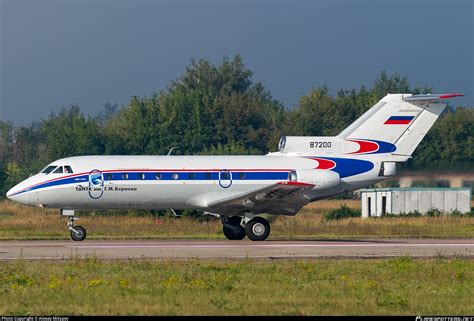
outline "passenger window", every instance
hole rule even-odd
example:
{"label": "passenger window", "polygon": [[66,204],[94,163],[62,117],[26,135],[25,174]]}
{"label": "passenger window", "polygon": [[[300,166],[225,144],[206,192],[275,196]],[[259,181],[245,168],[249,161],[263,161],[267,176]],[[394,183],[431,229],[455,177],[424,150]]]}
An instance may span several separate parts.
{"label": "passenger window", "polygon": [[141,180],[145,180],[146,176],[145,173],[141,173],[140,172],[139,177]]}
{"label": "passenger window", "polygon": [[105,176],[105,180],[112,180],[113,176],[111,173],[106,173]]}
{"label": "passenger window", "polygon": [[192,180],[196,178],[196,174],[194,173],[189,173],[188,176],[189,179]]}
{"label": "passenger window", "polygon": [[223,180],[230,180],[230,174],[227,172],[222,172],[220,176],[220,179]]}
{"label": "passenger window", "polygon": [[161,173],[157,173],[155,176],[157,180],[161,180],[163,178],[163,174]]}
{"label": "passenger window", "polygon": [[172,179],[177,180],[179,178],[179,174],[177,173],[173,173],[172,175]]}
{"label": "passenger window", "polygon": [[128,173],[122,173],[122,179],[127,180],[128,178]]}
{"label": "passenger window", "polygon": [[64,167],[61,166],[57,167],[57,169],[52,173],[63,173],[63,168]]}
{"label": "passenger window", "polygon": [[246,174],[244,173],[239,173],[239,178],[242,180],[246,178]]}
{"label": "passenger window", "polygon": [[67,173],[73,173],[73,171],[71,167],[72,166],[64,166],[64,172]]}
{"label": "passenger window", "polygon": [[212,176],[211,173],[205,173],[205,178],[207,179],[211,179]]}

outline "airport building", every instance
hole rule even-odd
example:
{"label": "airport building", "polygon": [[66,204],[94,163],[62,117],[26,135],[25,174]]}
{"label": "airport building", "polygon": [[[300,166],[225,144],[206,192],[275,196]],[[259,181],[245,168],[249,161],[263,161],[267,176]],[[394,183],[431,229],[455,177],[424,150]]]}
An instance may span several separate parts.
{"label": "airport building", "polygon": [[364,189],[360,190],[362,203],[362,217],[365,218],[374,216],[379,217],[388,214],[404,214],[417,211],[425,215],[430,209],[436,209],[442,212],[448,213],[456,210],[462,213],[471,212],[470,204],[471,200],[471,188],[376,188],[374,189]]}

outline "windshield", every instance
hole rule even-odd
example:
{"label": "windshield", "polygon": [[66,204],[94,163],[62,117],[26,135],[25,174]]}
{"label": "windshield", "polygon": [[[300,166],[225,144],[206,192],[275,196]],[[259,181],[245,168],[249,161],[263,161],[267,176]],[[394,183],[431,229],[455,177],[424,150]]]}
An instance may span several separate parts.
{"label": "windshield", "polygon": [[64,167],[61,166],[57,167],[57,169],[52,173],[63,173],[63,168]]}
{"label": "windshield", "polygon": [[48,174],[54,170],[57,166],[55,165],[51,165],[46,167],[41,171],[41,173],[46,174]]}

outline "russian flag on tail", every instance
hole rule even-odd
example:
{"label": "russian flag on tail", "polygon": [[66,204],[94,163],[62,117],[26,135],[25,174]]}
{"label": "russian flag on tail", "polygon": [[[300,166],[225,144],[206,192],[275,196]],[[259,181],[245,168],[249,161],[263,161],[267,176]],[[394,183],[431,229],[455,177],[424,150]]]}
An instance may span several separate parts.
{"label": "russian flag on tail", "polygon": [[384,124],[397,125],[402,125],[400,124],[406,125],[410,123],[413,120],[414,116],[391,116],[390,118],[386,120]]}

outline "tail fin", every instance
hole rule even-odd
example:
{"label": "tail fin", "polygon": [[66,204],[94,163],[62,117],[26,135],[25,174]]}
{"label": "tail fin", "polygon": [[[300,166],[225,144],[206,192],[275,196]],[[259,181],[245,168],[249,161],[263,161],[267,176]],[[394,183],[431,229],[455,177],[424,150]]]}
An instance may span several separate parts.
{"label": "tail fin", "polygon": [[391,154],[403,158],[407,158],[411,155],[445,108],[447,104],[437,102],[441,100],[464,95],[456,94],[432,94],[422,95],[400,94],[388,94],[374,106],[371,108],[338,135],[339,138],[348,139],[363,139],[389,143],[395,146],[395,150]]}

